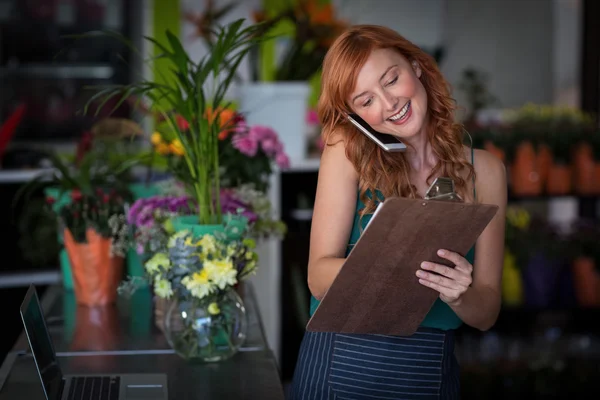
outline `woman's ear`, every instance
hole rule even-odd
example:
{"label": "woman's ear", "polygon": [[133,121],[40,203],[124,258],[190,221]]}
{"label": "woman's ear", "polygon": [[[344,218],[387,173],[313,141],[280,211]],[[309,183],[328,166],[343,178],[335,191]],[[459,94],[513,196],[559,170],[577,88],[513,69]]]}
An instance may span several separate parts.
{"label": "woman's ear", "polygon": [[418,62],[413,60],[411,64],[416,75],[419,79],[421,76],[421,68]]}

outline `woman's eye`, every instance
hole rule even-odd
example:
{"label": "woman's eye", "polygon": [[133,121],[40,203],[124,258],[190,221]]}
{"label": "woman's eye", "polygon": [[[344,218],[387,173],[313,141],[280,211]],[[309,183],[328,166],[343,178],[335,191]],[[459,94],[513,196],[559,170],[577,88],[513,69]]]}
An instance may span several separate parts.
{"label": "woman's eye", "polygon": [[388,85],[392,85],[396,83],[398,79],[398,77],[395,77],[393,80],[389,81],[387,85],[390,86]]}
{"label": "woman's eye", "polygon": [[366,107],[370,105],[372,101],[371,99],[367,100],[363,105],[363,107]]}

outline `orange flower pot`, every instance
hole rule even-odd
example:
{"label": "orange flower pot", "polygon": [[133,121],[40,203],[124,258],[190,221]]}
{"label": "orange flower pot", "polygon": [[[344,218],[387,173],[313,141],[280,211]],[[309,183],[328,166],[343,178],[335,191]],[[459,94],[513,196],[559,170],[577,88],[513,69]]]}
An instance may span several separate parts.
{"label": "orange flower pot", "polygon": [[547,187],[550,171],[552,167],[553,161],[553,157],[552,152],[549,146],[545,144],[541,144],[539,148],[537,155],[538,170],[540,181],[542,187]]}
{"label": "orange flower pot", "polygon": [[91,228],[86,231],[87,243],[77,243],[69,230],[65,228],[64,235],[64,243],[70,262],[73,278],[75,296],[77,304],[88,306],[99,306],[114,303],[117,297],[117,288],[122,279],[124,258],[111,255],[111,239],[103,237]]}
{"label": "orange flower pot", "polygon": [[588,257],[577,257],[572,264],[572,272],[576,299],[581,306],[592,307],[600,305],[600,274],[596,271],[594,260]]}
{"label": "orange flower pot", "polygon": [[572,183],[572,169],[570,165],[564,164],[559,164],[553,163],[550,167],[548,175],[547,183],[546,188],[547,193],[553,195],[562,195],[571,193]]}
{"label": "orange flower pot", "polygon": [[[574,188],[577,193],[587,195],[595,193],[595,162],[592,149],[588,143],[578,145],[574,151],[573,172],[573,184]],[[596,179],[600,179],[599,175]]]}
{"label": "orange flower pot", "polygon": [[516,195],[524,196],[539,195],[542,189],[542,183],[539,172],[537,155],[532,143],[525,141],[518,145],[516,149],[510,171],[511,186],[512,192]]}

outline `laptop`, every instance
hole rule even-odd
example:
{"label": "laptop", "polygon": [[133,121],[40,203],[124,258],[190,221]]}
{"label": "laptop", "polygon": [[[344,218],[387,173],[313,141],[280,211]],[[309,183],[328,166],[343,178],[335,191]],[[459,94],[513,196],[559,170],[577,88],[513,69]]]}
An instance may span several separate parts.
{"label": "laptop", "polygon": [[73,399],[98,400],[106,400],[148,399],[159,400],[168,398],[167,381],[167,374],[108,374],[104,375],[96,374],[64,375],[58,363],[53,343],[50,336],[36,290],[34,285],[30,285],[20,309],[20,312],[31,351],[42,385],[46,400],[69,400]]}

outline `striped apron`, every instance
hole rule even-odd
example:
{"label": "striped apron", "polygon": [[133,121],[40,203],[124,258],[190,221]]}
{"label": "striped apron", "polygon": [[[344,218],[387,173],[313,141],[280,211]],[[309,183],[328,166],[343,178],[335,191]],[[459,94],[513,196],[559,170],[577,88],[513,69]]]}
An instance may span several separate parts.
{"label": "striped apron", "polygon": [[414,335],[407,337],[378,335],[340,334],[317,332],[305,332],[292,382],[291,400],[376,399],[460,399],[459,367],[454,354],[454,330],[446,331],[430,328],[419,328]]}

